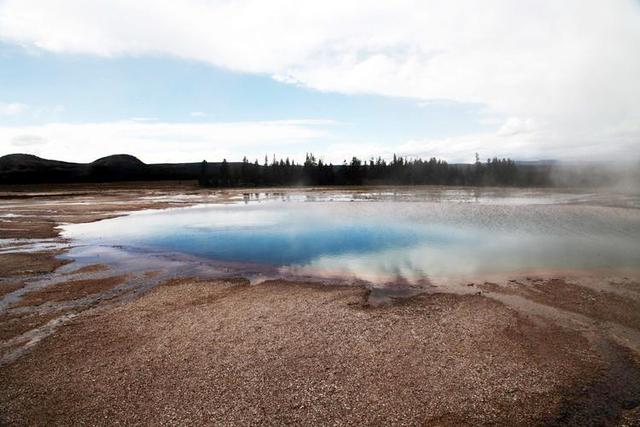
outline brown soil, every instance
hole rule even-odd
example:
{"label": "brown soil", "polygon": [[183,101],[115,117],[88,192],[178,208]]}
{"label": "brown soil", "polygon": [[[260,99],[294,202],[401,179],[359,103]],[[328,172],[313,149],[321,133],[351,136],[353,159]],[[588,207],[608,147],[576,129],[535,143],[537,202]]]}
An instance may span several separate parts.
{"label": "brown soil", "polygon": [[6,220],[0,223],[0,238],[20,238],[26,235],[30,236],[32,238],[50,238],[55,237],[59,234],[55,228],[56,222],[49,220],[36,221],[12,220]]}
{"label": "brown soil", "polygon": [[127,275],[120,275],[106,278],[75,280],[63,282],[26,293],[13,307],[37,306],[47,302],[56,302],[73,300],[109,290],[123,283],[127,280]]}
{"label": "brown soil", "polygon": [[498,285],[494,283],[485,283],[478,286],[482,289],[495,292],[517,295],[542,304],[581,314],[593,319],[614,322],[640,331],[640,299],[604,291],[596,291],[568,282],[563,279],[551,279],[549,280],[540,280],[528,283],[514,282],[504,285]]}
{"label": "brown soil", "polygon": [[25,285],[24,281],[13,281],[15,282],[10,282],[0,283],[0,297],[4,297],[3,296],[23,287]]}
{"label": "brown soil", "polygon": [[[338,288],[277,282],[255,286],[214,282],[183,281],[159,288],[132,303],[78,319],[30,353],[0,371],[2,414],[6,423],[28,424],[42,422],[96,424],[108,419],[110,423],[233,424],[462,424],[540,425],[566,420],[568,404],[573,422],[610,422],[624,414],[622,396],[609,396],[594,387],[609,371],[601,355],[580,335],[549,324],[530,321],[495,301],[479,296],[430,295],[418,297],[401,304],[374,309],[361,307],[363,288]],[[585,393],[598,393],[600,400],[583,407],[579,398]],[[625,354],[631,377],[640,378],[638,371]],[[618,408],[611,413],[601,408]]]}
{"label": "brown soil", "polygon": [[624,280],[617,280],[609,281],[609,285],[615,288],[618,288],[637,293],[640,293],[640,282],[638,282],[630,280],[626,280],[622,279]]}
{"label": "brown soil", "polygon": [[30,313],[25,313],[10,315],[8,314],[0,315],[0,341],[7,341],[20,335],[28,331],[32,330],[41,326],[53,319],[60,316],[66,312],[62,311],[57,311],[52,313],[42,314],[36,312]]}
{"label": "brown soil", "polygon": [[92,264],[90,265],[84,266],[66,273],[66,275],[72,275],[90,273],[100,272],[109,270],[111,268],[107,265],[103,264]]}
{"label": "brown soil", "polygon": [[61,253],[57,251],[47,251],[45,252],[19,253],[6,253],[0,254],[0,277],[5,278],[12,276],[25,275],[35,275],[47,273],[51,273],[61,266],[69,262],[56,257]]}

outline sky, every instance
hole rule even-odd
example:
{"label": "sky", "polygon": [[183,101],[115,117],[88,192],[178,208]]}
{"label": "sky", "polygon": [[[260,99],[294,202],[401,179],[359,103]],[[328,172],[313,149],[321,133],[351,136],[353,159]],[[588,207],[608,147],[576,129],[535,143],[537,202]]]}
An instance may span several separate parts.
{"label": "sky", "polygon": [[147,162],[219,161],[289,156],[301,162],[308,151],[336,164],[354,155],[366,159],[379,156],[438,157],[451,162],[473,162],[476,152],[482,157],[508,157],[518,160],[639,160],[640,149],[640,0],[461,0],[444,2],[432,0],[326,0],[319,2],[292,0],[0,0],[0,155],[21,152],[59,160],[88,162],[113,153],[130,153]]}

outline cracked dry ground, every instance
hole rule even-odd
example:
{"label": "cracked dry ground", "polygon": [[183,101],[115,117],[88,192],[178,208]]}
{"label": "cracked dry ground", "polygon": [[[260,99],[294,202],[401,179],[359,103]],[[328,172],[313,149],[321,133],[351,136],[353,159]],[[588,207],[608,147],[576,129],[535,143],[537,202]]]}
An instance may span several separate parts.
{"label": "cracked dry ground", "polygon": [[[366,305],[367,291],[359,287],[331,287],[314,284],[273,281],[251,286],[244,280],[210,281],[185,277],[165,282],[133,299],[120,299],[116,291],[124,279],[104,266],[86,267],[71,274],[60,272],[56,253],[21,254],[1,253],[2,299],[28,289],[2,310],[2,354],[29,347],[0,368],[0,423],[10,425],[55,424],[303,424],[550,425],[636,425],[640,419],[640,369],[633,339],[640,328],[640,286],[631,280],[609,283],[607,290],[598,291],[571,280],[547,279],[500,283],[477,283],[468,295],[426,294],[376,308]],[[26,217],[17,217],[11,228],[12,237],[40,237],[47,233],[29,234],[39,223],[51,228],[47,237],[55,238],[56,211],[65,221],[97,219],[94,207],[89,214],[69,202],[91,199],[97,205],[107,197],[112,203],[98,214],[107,216],[122,209],[137,193],[128,189],[114,189],[108,196],[87,189],[85,194],[38,198],[51,203],[39,207],[29,199],[5,199],[14,213],[23,204]],[[43,338],[31,346],[21,339],[62,318]],[[70,305],[68,301],[85,301],[87,296],[108,292],[113,296],[84,305]],[[51,285],[36,289],[24,288],[41,277],[52,277]],[[168,193],[185,191],[179,187],[153,190]],[[522,300],[530,301],[536,311],[515,303]]]}

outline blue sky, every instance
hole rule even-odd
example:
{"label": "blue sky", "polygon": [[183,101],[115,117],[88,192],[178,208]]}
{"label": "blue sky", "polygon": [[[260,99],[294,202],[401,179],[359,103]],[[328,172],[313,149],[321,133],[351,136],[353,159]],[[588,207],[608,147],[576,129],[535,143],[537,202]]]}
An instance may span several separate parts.
{"label": "blue sky", "polygon": [[[304,8],[290,0],[255,1],[187,0],[180,4],[160,5],[144,0],[134,6],[125,1],[33,0],[0,0],[0,155],[18,151],[67,160],[86,161],[115,152],[129,152],[146,161],[189,161],[279,155],[302,159],[310,150],[335,163],[353,154],[363,157],[375,155],[437,156],[452,161],[471,161],[477,151],[482,157],[501,156],[530,160],[544,158],[576,160],[607,156],[627,156],[639,147],[640,130],[637,125],[640,64],[636,41],[640,42],[640,13],[637,2],[613,0],[606,9],[596,2],[569,1],[560,7],[551,2],[523,4],[492,0],[482,9],[465,0],[451,7],[429,2],[402,0],[395,4],[375,1],[365,9],[356,2],[330,2]],[[467,30],[461,32],[447,22],[457,22]],[[530,14],[533,4],[541,11]]]}
{"label": "blue sky", "polygon": [[[317,119],[336,120],[342,123],[348,136],[365,139],[392,138],[399,140],[421,136],[442,137],[482,130],[488,127],[477,121],[481,108],[474,104],[451,103],[446,101],[426,103],[414,99],[371,95],[347,95],[320,91],[276,81],[267,75],[239,73],[193,61],[170,58],[137,58],[131,57],[110,59],[77,55],[59,55],[43,52],[36,52],[6,44],[0,47],[0,91],[4,98],[19,100],[24,104],[53,108],[63,106],[53,117],[58,120],[73,122],[120,120],[135,118],[151,118],[162,121],[250,121],[300,119]],[[3,117],[3,123],[38,124],[52,117],[21,116]]]}
{"label": "blue sky", "polygon": [[[5,44],[0,47],[0,92],[4,98],[34,107],[30,113],[0,116],[1,125],[40,125],[52,122],[76,123],[130,120],[179,123],[276,121],[283,120],[324,120],[336,122],[330,125],[331,135],[311,141],[305,141],[300,149],[324,154],[325,143],[343,141],[356,144],[383,144],[390,150],[413,138],[441,138],[492,129],[496,126],[480,122],[482,109],[479,105],[441,101],[426,103],[415,99],[374,95],[323,92],[298,85],[279,82],[267,75],[234,72],[194,61],[165,57],[140,57],[104,58],[73,54],[58,55]],[[275,154],[290,155],[288,147],[283,147]]]}

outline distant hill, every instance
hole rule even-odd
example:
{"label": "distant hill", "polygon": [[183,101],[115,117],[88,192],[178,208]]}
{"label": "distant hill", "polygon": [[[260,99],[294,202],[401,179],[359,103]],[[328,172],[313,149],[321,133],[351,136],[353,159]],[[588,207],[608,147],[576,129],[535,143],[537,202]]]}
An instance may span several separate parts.
{"label": "distant hill", "polygon": [[34,155],[24,154],[11,154],[0,157],[0,170],[25,170],[30,168],[55,167],[72,166],[76,164],[66,162],[43,159]]}
{"label": "distant hill", "polygon": [[[153,164],[146,164],[134,156],[123,154],[112,155],[98,159],[90,163],[74,163],[50,160],[27,154],[11,154],[0,157],[0,184],[72,183],[93,182],[106,182],[144,180],[198,180],[201,168],[201,163]],[[215,163],[211,165],[215,167]]]}
{"label": "distant hill", "polygon": [[98,181],[116,181],[143,180],[148,173],[148,166],[136,157],[124,154],[118,154],[105,157],[96,160],[88,165],[89,171],[88,177]]}
{"label": "distant hill", "polygon": [[0,183],[5,184],[28,183],[63,182],[71,182],[78,181],[89,175],[88,169],[88,165],[43,159],[33,155],[23,154],[13,154],[0,157]]}

